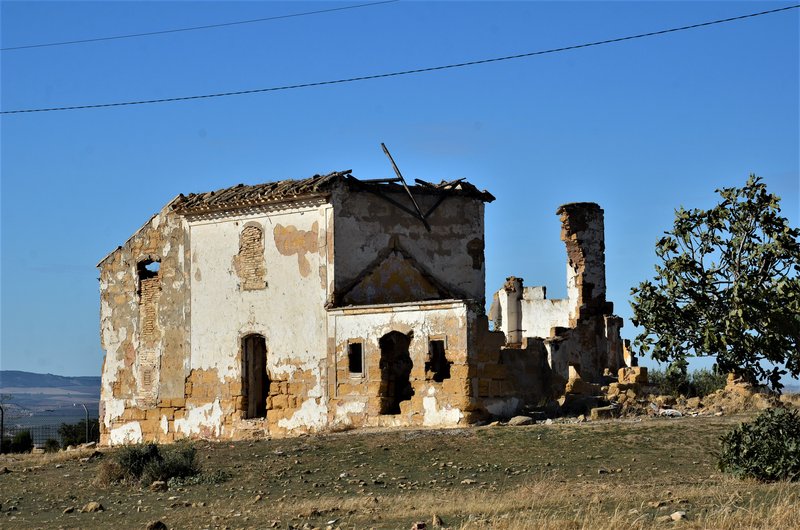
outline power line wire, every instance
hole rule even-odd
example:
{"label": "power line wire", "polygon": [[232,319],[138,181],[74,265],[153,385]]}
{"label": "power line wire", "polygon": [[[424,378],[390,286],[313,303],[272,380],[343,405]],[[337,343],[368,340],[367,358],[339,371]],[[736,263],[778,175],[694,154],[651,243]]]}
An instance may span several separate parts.
{"label": "power line wire", "polygon": [[593,42],[563,47],[492,58],[379,74],[367,75],[355,77],[298,84],[200,95],[98,104],[90,104],[86,105],[0,111],[0,114],[12,114],[74,110],[150,104],[213,98],[259,93],[289,90],[393,77],[451,69],[555,53],[638,39],[704,27],[800,8],[800,3],[796,5],[685,26]]}
{"label": "power line wire", "polygon": [[0,48],[0,51],[7,51],[36,48],[48,47],[114,40],[133,38],[157,35],[200,30],[240,25],[320,14],[373,6],[397,2],[398,0],[383,0],[375,2],[339,7],[313,11],[245,20],[214,24],[173,29],[94,38],[48,43],[44,43]]}

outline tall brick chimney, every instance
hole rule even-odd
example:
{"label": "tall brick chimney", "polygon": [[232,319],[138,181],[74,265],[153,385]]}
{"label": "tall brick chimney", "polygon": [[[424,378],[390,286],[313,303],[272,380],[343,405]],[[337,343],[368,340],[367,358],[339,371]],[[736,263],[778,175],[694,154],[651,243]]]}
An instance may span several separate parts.
{"label": "tall brick chimney", "polygon": [[567,253],[567,289],[571,307],[570,318],[572,327],[579,319],[613,313],[613,306],[606,301],[604,226],[604,212],[597,203],[581,202],[565,204],[559,207],[557,211],[562,224],[561,239],[565,242]]}

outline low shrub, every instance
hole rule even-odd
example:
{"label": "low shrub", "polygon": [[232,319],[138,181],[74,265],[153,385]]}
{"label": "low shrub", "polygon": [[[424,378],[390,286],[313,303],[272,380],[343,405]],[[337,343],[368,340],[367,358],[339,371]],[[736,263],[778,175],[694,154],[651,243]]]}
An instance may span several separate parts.
{"label": "low shrub", "polygon": [[53,453],[58,452],[61,446],[59,441],[55,439],[51,438],[45,441],[43,448],[46,453]]}
{"label": "low shrub", "polygon": [[122,467],[119,462],[113,459],[105,459],[100,466],[95,480],[95,484],[101,486],[107,486],[114,483],[123,482],[125,479],[126,475]]}
{"label": "low shrub", "polygon": [[151,442],[142,444],[126,446],[117,450],[113,457],[102,465],[97,479],[98,483],[102,485],[118,482],[123,482],[135,483],[146,486],[155,481],[168,481],[172,479],[182,479],[198,475],[200,470],[195,447],[187,443],[181,443],[169,446],[161,446]]}
{"label": "low shrub", "polygon": [[715,368],[709,369],[701,369],[694,371],[691,375],[690,388],[691,395],[687,397],[704,397],[724,388],[727,383],[727,378],[726,374],[721,373]]}
{"label": "low shrub", "polygon": [[800,480],[800,415],[797,411],[779,407],[766,410],[749,423],[744,423],[721,437],[721,450],[718,456],[718,465],[721,470],[742,478],[748,477],[764,482],[783,480],[793,481]]}
{"label": "low shrub", "polygon": [[60,436],[62,440],[63,449],[69,446],[77,446],[83,443],[92,441],[99,442],[99,419],[89,419],[88,440],[87,436],[86,419],[73,424],[62,423],[58,430]]}
{"label": "low shrub", "polygon": [[155,481],[168,481],[173,478],[182,479],[200,474],[200,467],[196,457],[196,450],[194,446],[189,444],[178,444],[167,449],[162,449],[162,456],[160,460],[152,460],[145,465],[141,477],[140,482],[144,484],[149,484]]}
{"label": "low shrub", "polygon": [[11,440],[10,449],[11,453],[21,453],[30,452],[34,446],[32,437],[30,431],[24,430],[16,433]]}
{"label": "low shrub", "polygon": [[654,369],[648,371],[648,380],[650,385],[656,387],[659,394],[689,397],[705,397],[726,386],[727,376],[718,372],[716,368],[696,370],[690,374],[683,366],[671,366],[664,370]]}
{"label": "low shrub", "polygon": [[217,470],[212,472],[202,472],[196,475],[181,478],[177,477],[170,478],[167,482],[170,488],[177,487],[202,484],[209,485],[216,485],[224,482],[231,478],[231,476],[228,472],[221,470]]}

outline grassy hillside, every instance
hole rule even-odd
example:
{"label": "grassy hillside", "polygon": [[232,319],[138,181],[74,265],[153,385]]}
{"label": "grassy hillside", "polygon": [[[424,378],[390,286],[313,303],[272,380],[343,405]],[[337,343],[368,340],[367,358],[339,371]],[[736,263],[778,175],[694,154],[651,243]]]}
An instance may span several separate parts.
{"label": "grassy hillside", "polygon": [[[408,529],[415,520],[431,524],[434,513],[450,528],[524,529],[531,528],[688,528],[755,529],[800,528],[800,483],[766,485],[724,477],[716,470],[714,453],[719,436],[747,417],[709,416],[508,427],[487,427],[445,430],[346,432],[324,436],[228,443],[197,442],[201,462],[207,472],[225,472],[232,477],[224,483],[174,486],[164,493],[119,484],[101,487],[92,483],[108,455],[84,463],[68,454],[19,457],[0,460],[12,472],[0,475],[3,513],[0,519],[16,528],[58,527],[69,528],[144,528],[149,521],[161,520],[170,528],[365,528]],[[89,501],[99,501],[106,509],[98,513],[77,513]],[[686,520],[676,523],[658,520],[676,512],[685,512]]]}

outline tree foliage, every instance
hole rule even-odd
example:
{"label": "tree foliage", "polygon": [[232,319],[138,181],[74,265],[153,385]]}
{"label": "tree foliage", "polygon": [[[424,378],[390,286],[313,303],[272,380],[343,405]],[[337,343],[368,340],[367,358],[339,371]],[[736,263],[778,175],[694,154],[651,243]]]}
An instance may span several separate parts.
{"label": "tree foliage", "polygon": [[[62,423],[59,428],[58,431],[62,441],[62,446],[65,448],[71,445],[76,446],[86,442],[86,420],[82,420],[73,424]],[[99,419],[89,419],[89,442],[94,441],[99,442]]]}
{"label": "tree foliage", "polygon": [[781,408],[773,408],[762,413],[752,422],[742,424],[721,438],[721,450],[718,456],[718,464],[720,469],[740,477],[747,477],[766,482],[782,480],[795,481],[800,479],[800,415],[798,411]]}
{"label": "tree foliage", "polygon": [[644,329],[636,338],[635,345],[658,361],[683,364],[689,356],[714,356],[720,372],[734,373],[752,382],[763,382],[780,391],[780,378],[788,372],[796,378],[800,373],[800,230],[790,227],[786,218],[780,216],[780,198],[769,193],[761,178],[751,175],[744,187],[716,190],[722,200],[710,210],[676,210],[674,225],[656,244],[656,253],[661,263],[656,265],[656,276],[632,289],[633,322]]}

